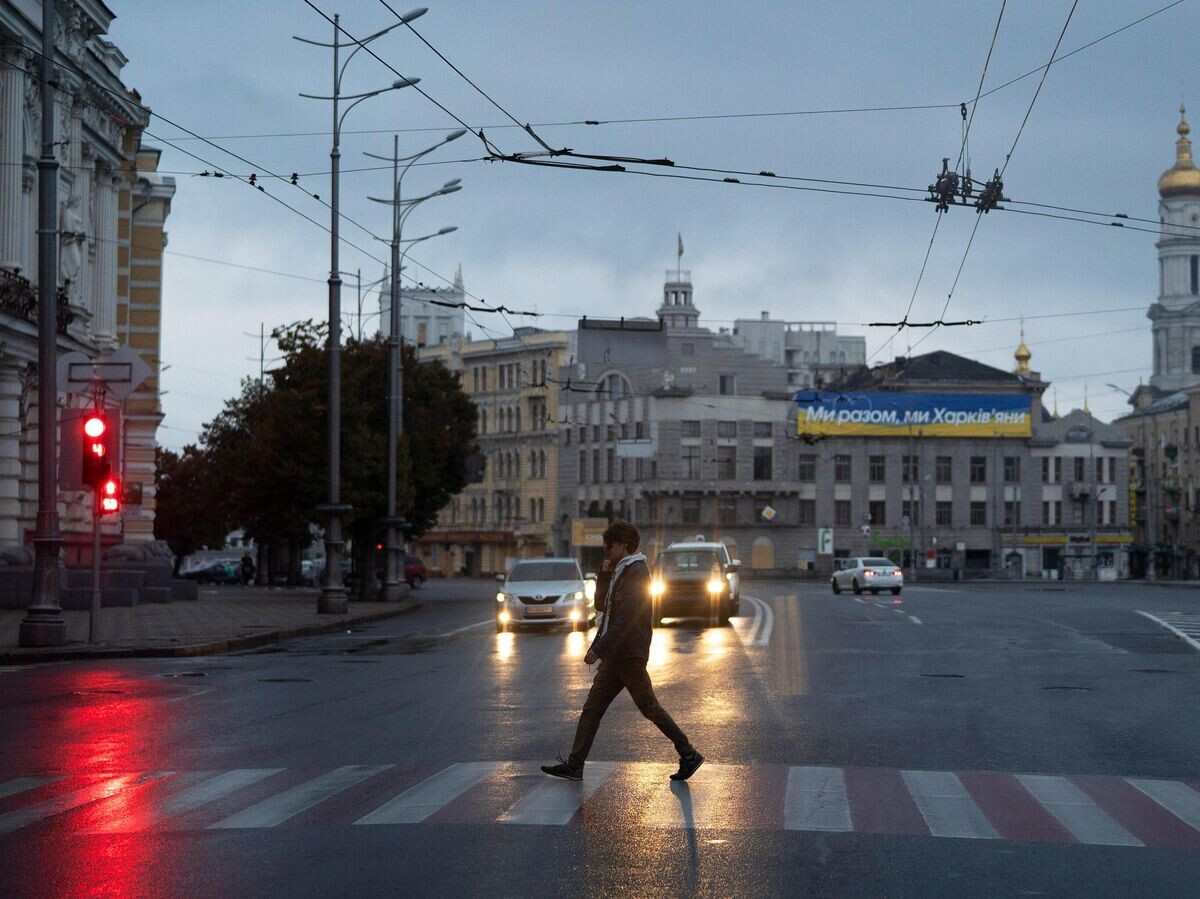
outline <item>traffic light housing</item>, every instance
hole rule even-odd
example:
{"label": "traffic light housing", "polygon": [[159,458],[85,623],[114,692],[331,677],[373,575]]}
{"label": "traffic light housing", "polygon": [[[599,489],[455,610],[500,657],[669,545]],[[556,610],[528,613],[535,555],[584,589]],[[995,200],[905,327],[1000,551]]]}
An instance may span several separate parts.
{"label": "traffic light housing", "polygon": [[108,478],[100,485],[99,492],[101,514],[112,514],[120,511],[121,499],[120,486],[115,479]]}
{"label": "traffic light housing", "polygon": [[106,415],[101,411],[91,411],[82,417],[82,482],[98,491],[109,480],[112,470],[108,449],[110,444],[109,433],[109,423]]}

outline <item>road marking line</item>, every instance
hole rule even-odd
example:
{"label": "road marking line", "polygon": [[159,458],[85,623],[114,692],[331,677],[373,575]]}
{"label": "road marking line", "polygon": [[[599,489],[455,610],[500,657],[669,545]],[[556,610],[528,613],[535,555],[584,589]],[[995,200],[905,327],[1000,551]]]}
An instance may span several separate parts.
{"label": "road marking line", "polygon": [[1115,821],[1083,792],[1066,778],[1061,776],[1017,774],[1017,778],[1034,797],[1067,828],[1080,843],[1123,846],[1144,846],[1142,842]]}
{"label": "road marking line", "polygon": [[30,790],[42,785],[62,780],[64,776],[26,777],[14,779],[0,784],[0,798],[6,797]]}
{"label": "road marking line", "polygon": [[865,604],[865,600],[864,600],[860,597],[857,596],[853,597],[854,601],[863,604]]}
{"label": "road marking line", "polygon": [[393,767],[391,764],[371,766],[354,765],[341,767],[267,799],[211,825],[210,829],[256,828],[275,826],[344,790]]}
{"label": "road marking line", "polygon": [[1125,778],[1126,782],[1133,786],[1148,796],[1172,814],[1194,829],[1200,831],[1200,794],[1185,784],[1173,781],[1163,781],[1148,779]]}
{"label": "road marking line", "polygon": [[492,625],[495,623],[494,619],[488,619],[486,620],[469,625],[447,632],[431,635],[435,639],[448,637],[452,636],[485,626]]}
{"label": "road marking line", "polygon": [[147,831],[167,818],[190,812],[273,775],[283,772],[284,768],[264,769],[237,769],[215,775],[164,800],[156,807],[142,809],[127,819],[115,819],[89,832],[100,833]]}
{"label": "road marking line", "polygon": [[906,785],[933,836],[985,839],[998,839],[999,835],[954,773],[931,771],[906,771],[901,772]]}
{"label": "road marking line", "polygon": [[845,784],[841,769],[832,767],[797,766],[789,769],[784,805],[784,829],[791,830],[846,832],[853,830]]}
{"label": "road marking line", "polygon": [[923,625],[923,621],[918,617],[914,615],[909,616],[909,620],[913,623],[917,625]]}
{"label": "road marking line", "polygon": [[108,778],[76,791],[55,797],[40,803],[0,815],[0,835],[7,833],[101,799],[105,799],[130,787],[166,776],[172,772],[156,772],[152,774],[126,774]]}
{"label": "road marking line", "polygon": [[505,763],[499,762],[472,762],[452,765],[415,786],[393,798],[354,823],[357,825],[419,823],[499,769]]}
{"label": "road marking line", "polygon": [[1174,634],[1187,643],[1194,649],[1200,652],[1200,642],[1162,619],[1145,611],[1135,610],[1141,615],[1156,623]]}
{"label": "road marking line", "polygon": [[498,818],[499,822],[508,824],[545,825],[566,825],[583,803],[617,769],[617,762],[589,762],[584,768],[584,778],[582,782],[573,782],[560,779],[548,780],[526,795]]}
{"label": "road marking line", "polygon": [[774,610],[772,604],[768,601],[755,598],[753,600],[761,610],[763,615],[758,634],[754,642],[755,646],[768,646],[773,629],[775,620]]}
{"label": "road marking line", "polygon": [[183,695],[168,700],[169,703],[174,703],[188,699],[198,697],[213,692],[215,688],[206,688],[188,692]]}

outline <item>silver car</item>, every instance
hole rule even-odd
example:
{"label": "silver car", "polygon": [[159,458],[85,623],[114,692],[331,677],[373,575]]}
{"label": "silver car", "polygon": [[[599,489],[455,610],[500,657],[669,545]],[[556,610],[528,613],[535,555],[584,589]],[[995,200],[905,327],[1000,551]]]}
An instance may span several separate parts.
{"label": "silver car", "polygon": [[857,594],[867,591],[875,595],[884,590],[890,590],[894,596],[900,594],[903,586],[903,573],[901,568],[889,559],[881,557],[853,557],[841,561],[841,567],[835,570],[831,578],[831,586],[834,594],[840,594],[843,589],[848,589]]}
{"label": "silver car", "polygon": [[499,587],[496,597],[496,632],[503,632],[520,626],[553,627],[569,626],[573,630],[586,630],[595,622],[596,614],[594,600],[595,584],[594,575],[583,576],[577,561],[571,558],[540,558],[516,562],[507,575],[496,576]]}

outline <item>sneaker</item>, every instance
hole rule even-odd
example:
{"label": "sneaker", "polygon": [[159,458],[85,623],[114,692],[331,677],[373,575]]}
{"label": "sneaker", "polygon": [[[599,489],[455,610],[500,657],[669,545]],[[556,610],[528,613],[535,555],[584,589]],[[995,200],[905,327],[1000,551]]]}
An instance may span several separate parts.
{"label": "sneaker", "polygon": [[583,777],[583,768],[573,768],[559,757],[559,763],[552,765],[541,765],[542,772],[551,776],[573,781],[582,781]]}
{"label": "sneaker", "polygon": [[690,756],[681,757],[679,770],[669,776],[672,781],[686,781],[693,775],[704,762],[704,757],[697,751],[693,750]]}

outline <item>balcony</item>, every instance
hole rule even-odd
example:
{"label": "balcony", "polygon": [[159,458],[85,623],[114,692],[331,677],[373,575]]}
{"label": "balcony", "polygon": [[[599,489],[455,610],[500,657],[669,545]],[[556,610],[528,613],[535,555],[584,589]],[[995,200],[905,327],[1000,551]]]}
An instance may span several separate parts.
{"label": "balcony", "polygon": [[[22,318],[36,324],[38,316],[38,297],[29,280],[19,275],[16,271],[8,269],[0,269],[0,311]],[[76,316],[71,310],[67,296],[60,288],[57,293],[57,332],[66,335],[68,327]]]}

